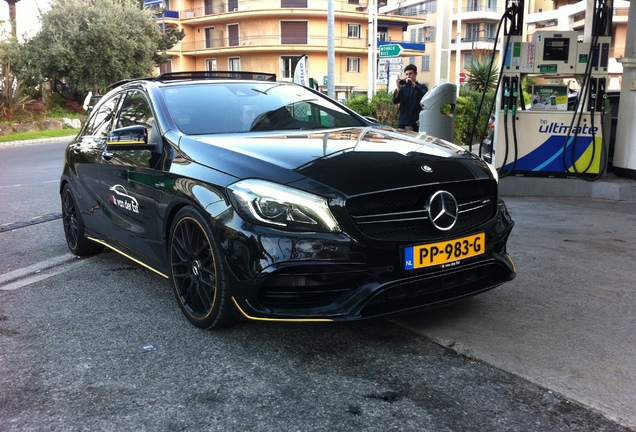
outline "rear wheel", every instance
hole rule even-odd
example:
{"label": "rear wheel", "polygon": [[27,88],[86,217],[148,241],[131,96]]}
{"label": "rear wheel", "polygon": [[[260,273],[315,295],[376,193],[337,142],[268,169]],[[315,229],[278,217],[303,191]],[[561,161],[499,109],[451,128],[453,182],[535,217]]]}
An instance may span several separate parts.
{"label": "rear wheel", "polygon": [[91,241],[85,237],[85,227],[78,207],[74,196],[69,186],[65,185],[62,191],[61,197],[63,226],[65,237],[68,247],[73,254],[80,256],[90,255],[98,253],[104,248],[100,245]]}
{"label": "rear wheel", "polygon": [[220,258],[221,254],[215,237],[206,219],[192,207],[185,207],[178,212],[174,220],[170,233],[170,263],[171,273],[175,294],[180,307],[188,320],[194,325],[200,328],[221,328],[232,324],[235,320],[231,310],[230,301],[225,274]]}

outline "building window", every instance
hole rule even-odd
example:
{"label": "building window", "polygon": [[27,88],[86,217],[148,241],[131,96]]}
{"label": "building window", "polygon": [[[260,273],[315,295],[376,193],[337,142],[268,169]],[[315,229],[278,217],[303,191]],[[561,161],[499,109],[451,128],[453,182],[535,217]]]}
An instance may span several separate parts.
{"label": "building window", "polygon": [[480,24],[478,23],[467,23],[465,28],[466,30],[465,37],[467,41],[469,41],[478,40],[480,28]]}
{"label": "building window", "polygon": [[228,8],[228,12],[237,11],[238,11],[238,0],[228,0],[227,4]]}
{"label": "building window", "polygon": [[239,25],[237,24],[232,24],[227,26],[228,36],[228,46],[237,46],[240,44],[239,37]]}
{"label": "building window", "polygon": [[360,72],[360,58],[356,57],[347,57],[347,72]]}
{"label": "building window", "polygon": [[214,38],[213,38],[215,27],[206,27],[204,30],[205,44],[205,48],[210,48],[215,46],[214,42]]}
{"label": "building window", "polygon": [[491,23],[485,23],[485,34],[486,40],[492,42],[496,40],[497,24]]}
{"label": "building window", "polygon": [[214,8],[212,0],[205,0],[204,5],[204,15],[212,15],[214,12]]}
{"label": "building window", "polygon": [[240,57],[230,57],[228,60],[228,70],[231,71],[239,71],[241,70],[240,65]]}
{"label": "building window", "polygon": [[307,0],[281,0],[281,8],[307,8]]}
{"label": "building window", "polygon": [[308,44],[308,25],[307,21],[280,21],[281,31],[281,44]]}
{"label": "building window", "polygon": [[361,25],[359,24],[353,24],[349,23],[348,26],[348,38],[360,38],[361,29]]}
{"label": "building window", "polygon": [[464,67],[462,68],[467,69],[473,62],[473,57],[472,53],[465,53],[464,56]]}
{"label": "building window", "polygon": [[424,27],[424,42],[434,42],[435,40],[435,27]]}
{"label": "building window", "polygon": [[216,71],[217,69],[217,60],[215,59],[205,59],[205,70],[208,71]]}
{"label": "building window", "polygon": [[430,55],[426,55],[422,57],[421,70],[424,71],[430,71]]}
{"label": "building window", "polygon": [[388,29],[388,27],[378,26],[378,34],[377,32],[378,37],[378,41],[389,42],[390,40]]}
{"label": "building window", "polygon": [[288,79],[293,80],[294,74],[295,69],[298,62],[303,56],[280,56],[280,75],[282,79]]}

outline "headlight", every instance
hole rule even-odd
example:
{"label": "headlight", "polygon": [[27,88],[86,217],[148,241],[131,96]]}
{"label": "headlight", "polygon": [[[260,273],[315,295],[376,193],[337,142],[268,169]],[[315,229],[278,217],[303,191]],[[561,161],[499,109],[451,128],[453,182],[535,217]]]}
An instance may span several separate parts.
{"label": "headlight", "polygon": [[282,185],[262,180],[250,179],[240,181],[228,187],[230,198],[235,209],[243,217],[254,222],[293,230],[339,232],[340,229],[328,206],[327,201],[322,197]]}

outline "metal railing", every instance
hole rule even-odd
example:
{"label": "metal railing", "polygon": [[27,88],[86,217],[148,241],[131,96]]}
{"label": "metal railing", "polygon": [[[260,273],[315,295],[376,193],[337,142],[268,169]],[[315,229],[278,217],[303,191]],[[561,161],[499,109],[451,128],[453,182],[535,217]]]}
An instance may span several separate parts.
{"label": "metal railing", "polygon": [[[237,12],[287,9],[300,9],[327,10],[328,0],[306,0],[306,7],[303,2],[299,3],[295,3],[289,0],[280,0],[275,2],[270,0],[237,0],[239,1],[215,2],[201,7],[188,9],[179,11],[179,18],[184,19],[195,18],[212,15]],[[334,8],[336,11],[357,12],[366,12],[368,4],[366,1],[355,2],[355,0],[334,0]]]}
{"label": "metal railing", "polygon": [[[281,34],[268,35],[244,36],[231,41],[226,37],[221,37],[209,39],[200,39],[192,41],[180,41],[180,47],[181,51],[188,51],[234,47],[247,47],[252,46],[256,47],[267,46],[296,46],[301,45],[326,47],[328,43],[327,35],[306,35],[306,44],[297,43],[289,44],[281,44]],[[367,40],[363,38],[358,38],[336,37],[334,41],[336,48],[345,49],[355,49],[366,50],[367,46]]]}

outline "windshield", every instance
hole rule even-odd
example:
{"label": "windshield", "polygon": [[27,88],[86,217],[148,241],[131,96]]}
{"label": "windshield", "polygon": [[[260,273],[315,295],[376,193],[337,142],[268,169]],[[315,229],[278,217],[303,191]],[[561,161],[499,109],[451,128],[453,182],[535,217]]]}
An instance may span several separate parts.
{"label": "windshield", "polygon": [[164,87],[162,91],[169,111],[179,130],[186,134],[196,135],[203,134],[240,133],[259,131],[298,130],[310,130],[340,127],[354,127],[367,125],[361,120],[351,115],[327,98],[316,94],[303,87],[290,84],[271,82],[253,82],[210,82]]}

